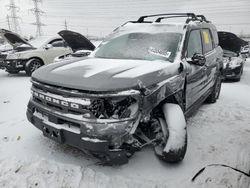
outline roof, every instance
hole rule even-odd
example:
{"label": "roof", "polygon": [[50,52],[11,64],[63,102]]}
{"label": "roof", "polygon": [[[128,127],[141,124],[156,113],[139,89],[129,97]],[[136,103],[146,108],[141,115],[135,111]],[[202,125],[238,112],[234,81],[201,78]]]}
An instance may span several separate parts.
{"label": "roof", "polygon": [[[212,28],[216,30],[214,25],[209,21],[202,15],[196,15],[193,13],[168,13],[166,14],[158,14],[142,16],[136,21],[129,21],[114,30],[114,33],[119,32],[119,33],[146,32],[152,33],[157,32],[173,32],[182,33],[186,26],[201,28],[202,27],[207,27]],[[181,22],[171,22],[172,17],[173,18],[184,18],[185,20]],[[162,22],[163,20],[167,20],[169,22]],[[144,20],[148,18],[151,18],[151,20]]]}

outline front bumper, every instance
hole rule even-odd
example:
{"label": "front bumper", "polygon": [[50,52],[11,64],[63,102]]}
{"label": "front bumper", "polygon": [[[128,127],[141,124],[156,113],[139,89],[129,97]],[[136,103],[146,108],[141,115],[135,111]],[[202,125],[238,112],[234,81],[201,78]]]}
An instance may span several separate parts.
{"label": "front bumper", "polygon": [[[91,130],[88,130],[89,125],[82,121],[65,117],[54,113],[53,110],[47,109],[37,104],[31,99],[28,105],[28,108],[26,114],[28,119],[32,124],[43,132],[43,135],[59,143],[64,144],[70,145],[78,148],[82,150],[87,150],[95,154],[104,156],[105,163],[112,165],[119,165],[124,164],[128,162],[127,153],[124,149],[114,149],[113,144],[114,135],[98,135],[97,137],[97,132],[91,132]],[[125,138],[128,133],[125,129],[122,134],[114,136],[119,139]],[[42,114],[46,114],[47,120],[43,119],[43,118],[36,115],[37,110]]]}
{"label": "front bumper", "polygon": [[25,65],[28,60],[29,59],[6,59],[1,62],[0,63],[0,69],[6,69],[8,71],[15,71],[19,70],[17,71],[25,70]]}
{"label": "front bumper", "polygon": [[233,68],[229,67],[225,67],[223,70],[223,75],[224,79],[236,79],[240,77],[242,72],[243,65],[241,65]]}

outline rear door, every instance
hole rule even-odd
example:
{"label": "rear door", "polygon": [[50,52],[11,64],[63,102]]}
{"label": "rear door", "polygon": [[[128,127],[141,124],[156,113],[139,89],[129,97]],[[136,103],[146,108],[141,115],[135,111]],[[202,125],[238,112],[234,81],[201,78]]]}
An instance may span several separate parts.
{"label": "rear door", "polygon": [[[201,66],[188,63],[186,63],[187,67],[187,76],[186,97],[186,108],[187,110],[204,94],[205,90],[204,86],[207,78],[206,77],[206,66]],[[191,30],[189,36],[187,40],[187,47],[186,58],[189,59],[196,53],[199,54],[203,54],[203,46],[202,41],[201,30],[199,29],[194,29],[196,30]]]}

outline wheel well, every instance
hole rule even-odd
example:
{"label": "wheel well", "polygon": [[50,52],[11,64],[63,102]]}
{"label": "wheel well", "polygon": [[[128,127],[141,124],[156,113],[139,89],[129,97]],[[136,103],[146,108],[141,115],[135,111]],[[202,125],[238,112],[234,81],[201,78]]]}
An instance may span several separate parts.
{"label": "wheel well", "polygon": [[161,111],[163,104],[167,103],[171,103],[180,105],[182,109],[182,105],[180,104],[179,103],[174,95],[174,94],[169,96],[163,100],[154,108],[152,112],[154,113],[152,114],[159,114],[160,116],[163,115],[162,113],[162,109]]}
{"label": "wheel well", "polygon": [[41,58],[37,57],[32,57],[28,59],[28,61],[32,59],[39,59],[37,60],[41,61],[42,65],[44,65],[44,62]]}

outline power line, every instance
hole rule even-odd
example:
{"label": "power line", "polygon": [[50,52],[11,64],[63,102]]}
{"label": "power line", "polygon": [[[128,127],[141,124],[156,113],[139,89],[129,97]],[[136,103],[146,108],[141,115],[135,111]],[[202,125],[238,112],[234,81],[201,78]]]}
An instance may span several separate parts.
{"label": "power line", "polygon": [[29,10],[35,15],[36,21],[36,22],[31,24],[36,25],[37,29],[36,34],[36,36],[39,36],[43,35],[42,29],[43,28],[41,27],[46,25],[42,23],[41,20],[41,15],[45,13],[45,12],[40,9],[38,5],[38,3],[40,3],[43,1],[41,0],[32,0],[34,3],[34,8]]}

